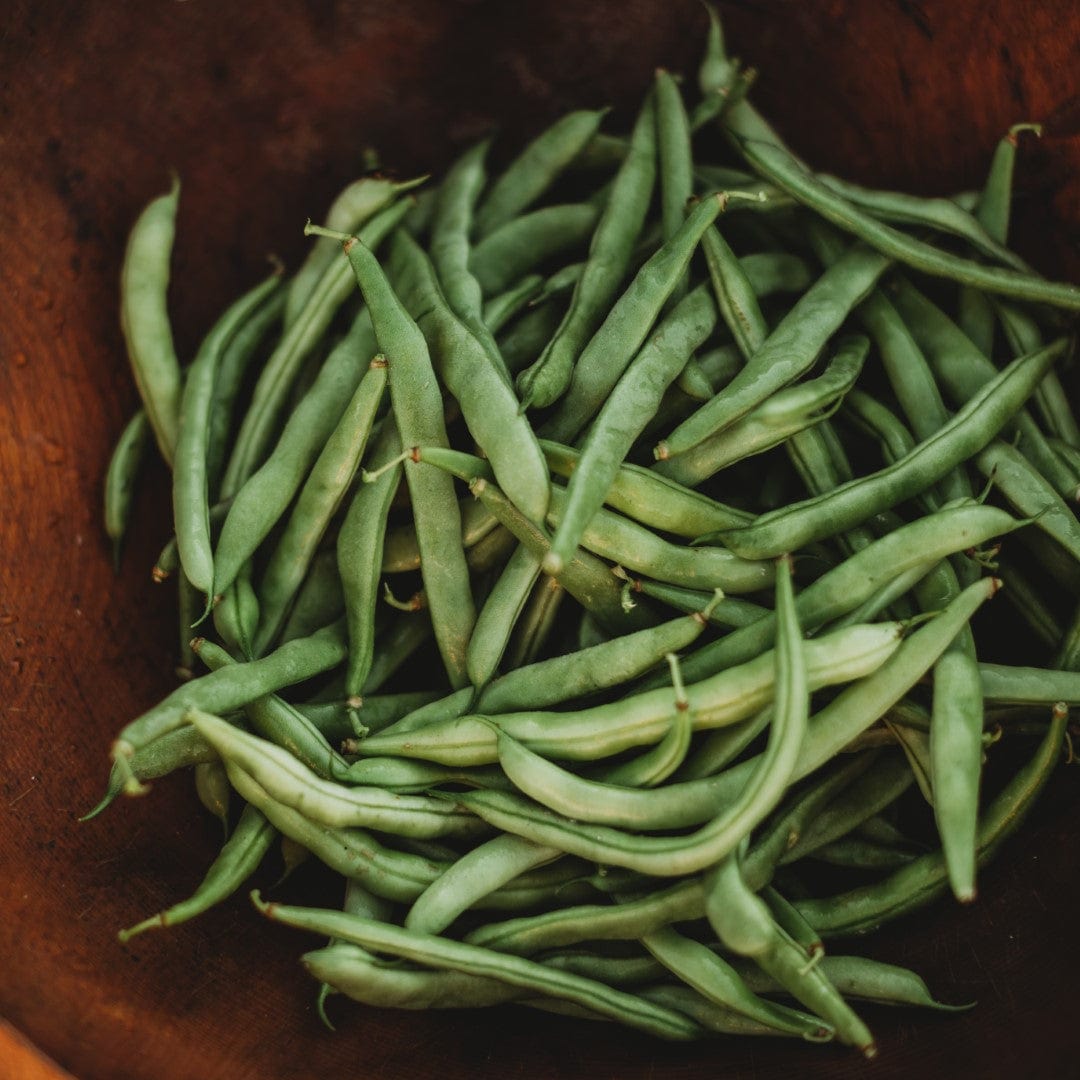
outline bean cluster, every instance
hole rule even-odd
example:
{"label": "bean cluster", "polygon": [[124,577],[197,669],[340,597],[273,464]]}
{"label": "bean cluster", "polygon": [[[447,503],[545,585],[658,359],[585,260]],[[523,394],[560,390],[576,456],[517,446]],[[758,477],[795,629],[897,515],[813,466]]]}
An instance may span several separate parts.
{"label": "bean cluster", "polygon": [[[861,957],[825,954],[823,940],[863,933],[948,893],[972,901],[977,870],[1025,815],[1068,742],[1067,703],[1080,701],[1080,433],[1061,385],[1080,288],[1043,279],[1005,245],[1019,124],[998,145],[983,190],[940,199],[871,190],[817,173],[790,151],[748,100],[752,76],[728,56],[713,15],[695,93],[661,70],[627,137],[601,132],[605,111],[575,111],[545,130],[490,180],[488,140],[467,149],[438,183],[365,176],[339,194],[298,272],[276,271],[225,310],[186,369],[174,349],[165,300],[179,186],[149,204],[132,231],[122,274],[122,322],[143,407],[122,434],[106,481],[106,527],[119,552],[138,466],[152,438],[173,473],[174,532],[153,572],[179,584],[183,682],[118,733],[105,805],[156,777],[193,766],[200,800],[226,823],[227,841],[194,895],[120,935],[181,923],[235,892],[279,843],[288,869],[313,855],[345,878],[343,912],[254,901],[265,915],[331,939],[303,959],[323,991],[405,1008],[524,1004],[685,1039],[727,1032],[837,1039],[872,1055],[875,1042],[850,1000],[939,1007],[917,974]],[[1029,639],[1030,668],[995,663],[994,623],[978,612],[1002,588]],[[1004,767],[984,784],[985,757]]]}

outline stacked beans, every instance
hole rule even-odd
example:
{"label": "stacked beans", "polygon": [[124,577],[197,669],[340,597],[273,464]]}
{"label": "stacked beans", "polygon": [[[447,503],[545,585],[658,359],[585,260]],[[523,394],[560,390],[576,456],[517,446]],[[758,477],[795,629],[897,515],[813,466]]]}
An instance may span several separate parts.
{"label": "stacked beans", "polygon": [[[122,322],[143,407],[122,434],[106,481],[106,525],[119,553],[138,466],[153,439],[173,473],[174,528],[153,575],[178,582],[184,682],[117,735],[106,804],[157,777],[191,766],[200,800],[226,823],[227,841],[194,895],[120,935],[183,922],[237,891],[278,843],[289,869],[313,856],[343,876],[343,911],[298,908],[252,896],[263,915],[332,939],[303,959],[323,991],[405,1009],[518,1004],[622,1023],[673,1040],[728,1033],[834,1038],[872,1054],[875,1042],[851,1000],[943,1008],[913,971],[826,951],[822,941],[863,933],[947,894],[973,901],[977,870],[1026,814],[1068,741],[1067,703],[1080,700],[1079,431],[1058,376],[1070,359],[1069,314],[1080,309],[1080,288],[1044,280],[1005,245],[1019,124],[998,145],[982,191],[932,199],[869,190],[816,172],[792,153],[749,101],[750,75],[727,56],[714,15],[694,93],[661,70],[625,137],[602,131],[605,111],[574,111],[540,134],[492,178],[488,140],[467,149],[438,183],[363,177],[339,194],[298,272],[276,270],[227,309],[185,369],[174,351],[165,301],[179,185],[147,206],[131,234],[122,276]],[[993,620],[1004,604],[1028,629],[1030,668],[999,663]],[[729,151],[704,161],[700,148],[720,133]]]}

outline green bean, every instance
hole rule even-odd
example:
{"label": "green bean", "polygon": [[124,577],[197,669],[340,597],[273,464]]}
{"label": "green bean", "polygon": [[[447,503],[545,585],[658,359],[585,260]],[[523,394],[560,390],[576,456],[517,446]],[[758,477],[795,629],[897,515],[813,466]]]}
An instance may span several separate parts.
{"label": "green bean", "polygon": [[[919,908],[934,900],[949,887],[944,859],[939,851],[916,859],[884,879],[841,895],[819,900],[802,900],[795,903],[806,919],[825,936],[834,936],[865,932]],[[1068,709],[1055,705],[1050,725],[1036,752],[986,808],[978,829],[977,850],[979,864],[987,862],[1024,818],[1047,781],[1059,754],[1068,721]]]}
{"label": "green bean", "polygon": [[1060,700],[1071,705],[1080,704],[1080,673],[1035,667],[980,663],[979,670],[983,695],[989,701],[999,704],[1052,704]]}
{"label": "green bean", "polygon": [[607,109],[571,112],[562,117],[528,144],[492,185],[476,214],[476,231],[482,238],[517,217],[544,193],[595,135]]}
{"label": "green bean", "polygon": [[758,295],[746,271],[718,229],[714,226],[708,229],[702,239],[702,246],[719,315],[729,330],[744,359],[749,362],[767,337],[767,328],[758,303]]}
{"label": "green bean", "polygon": [[400,441],[396,426],[391,421],[381,432],[372,453],[371,465],[379,474],[376,480],[361,485],[352,498],[337,540],[337,561],[349,632],[349,648],[345,689],[348,697],[359,695],[368,677],[374,656],[377,591],[383,559],[387,517],[401,478],[401,467],[396,465],[380,471],[400,454]]}
{"label": "green bean", "polygon": [[[677,83],[670,73],[658,68],[655,75],[655,104],[662,239],[666,243],[672,238],[683,224],[693,191],[693,166],[690,127],[681,92]],[[671,292],[671,302],[677,303],[686,292],[687,281],[684,275]]]}
{"label": "green bean", "polygon": [[285,643],[267,657],[193,679],[174,690],[156,705],[125,726],[121,731],[113,748],[114,760],[129,761],[134,751],[182,724],[184,710],[195,707],[220,715],[238,708],[262,696],[329,670],[341,663],[345,656],[344,627],[335,623],[307,638]]}
{"label": "green bean", "polygon": [[740,418],[776,391],[796,379],[812,365],[821,349],[851,311],[866,295],[888,265],[888,259],[857,244],[838,262],[828,269],[797,302],[753,355],[753,360],[714,398],[676,428],[655,450],[655,457],[662,459],[680,453]]}
{"label": "green bean", "polygon": [[[753,592],[771,585],[774,576],[773,567],[766,561],[740,559],[722,547],[703,543],[692,546],[676,544],[665,540],[646,528],[612,511],[599,507],[581,530],[580,547],[627,568],[683,587],[711,589],[719,588],[734,594]],[[568,496],[565,489],[553,485],[548,520],[557,527],[562,523]],[[557,577],[565,571],[545,567],[545,571]]]}
{"label": "green bean", "polygon": [[[845,400],[845,413],[859,428],[879,441],[886,464],[891,465],[911,452],[917,444],[914,436],[894,412],[865,391],[853,389]],[[930,510],[937,509],[938,505],[931,505]]]}
{"label": "green bean", "polygon": [[[459,514],[451,478],[439,471],[405,467],[405,473],[414,512],[414,519],[422,560],[422,572],[438,648],[452,687],[463,685],[467,677],[464,666],[466,645],[476,616],[464,554],[459,541]],[[391,402],[403,445],[448,445],[441,400],[424,336],[392,289],[373,254],[361,240],[348,239],[344,246],[358,283],[371,311],[379,348],[389,358]]]}
{"label": "green bean", "polygon": [[737,74],[739,65],[727,56],[724,41],[722,26],[713,3],[703,3],[709,22],[702,59],[697,72],[697,84],[703,99],[715,95],[723,95]]}
{"label": "green bean", "polygon": [[933,247],[874,219],[844,198],[831,191],[801,165],[781,144],[775,133],[746,100],[731,107],[725,114],[724,127],[739,151],[757,172],[836,225],[855,235],[885,255],[932,276],[944,277],[991,292],[1054,305],[1070,310],[1080,310],[1080,288],[1062,283],[1048,282],[1029,273],[1007,268],[986,266]]}
{"label": "green bean", "polygon": [[1027,130],[1038,136],[1042,135],[1042,125],[1029,123],[1020,123],[1012,126],[996,146],[988,177],[979,198],[975,212],[978,219],[994,238],[1004,243],[1008,233],[1012,188],[1013,169],[1019,134]]}
{"label": "green bean", "polygon": [[[543,530],[518,510],[501,491],[485,478],[491,473],[487,463],[470,455],[431,446],[416,446],[406,453],[413,462],[432,464],[469,482],[470,490],[520,542],[542,558],[549,548],[550,542]],[[655,621],[649,612],[640,606],[629,613],[622,607],[619,588],[603,563],[582,551],[564,568],[560,576],[561,584],[585,607],[617,632],[640,628]]]}
{"label": "green bean", "polygon": [[[489,721],[467,716],[396,734],[375,735],[361,743],[364,755],[388,754],[415,757],[451,764],[485,764],[497,761],[497,739],[493,724],[509,737],[526,745],[533,753],[568,760],[593,760],[660,740],[668,727],[671,708],[671,687],[662,686],[622,700],[569,713],[534,711],[500,714]],[[696,731],[725,726],[752,715],[772,700],[774,660],[771,651],[735,668],[728,669],[686,688]],[[899,647],[899,624],[869,624],[808,640],[804,646],[811,684],[814,689],[859,678],[879,668]],[[619,791],[617,801],[633,807],[641,803],[649,815],[657,814],[656,804],[670,805],[670,813],[682,822],[688,805],[679,805],[683,793],[667,788],[660,792]],[[585,813],[598,812],[595,806],[582,808]]]}
{"label": "green bean", "polygon": [[583,348],[572,361],[572,369],[558,409],[542,430],[546,438],[564,442],[573,440],[601,407],[641,346],[673,290],[685,274],[691,258],[704,232],[726,206],[727,195],[720,194],[703,200],[689,213],[676,233],[653,254],[640,269]]}
{"label": "green bean", "polygon": [[[983,386],[998,374],[994,364],[980,352],[948,316],[905,280],[900,277],[892,283],[890,296],[924,353],[945,393],[959,406],[977,395]],[[1076,497],[1078,479],[1071,469],[1064,466],[1048,444],[1041,431],[1026,411],[1021,411],[1014,422],[1021,435],[1024,453],[1065,499],[1070,500]]]}
{"label": "green bean", "polygon": [[505,833],[478,845],[460,858],[418,898],[407,914],[403,924],[406,929],[428,934],[439,934],[453,923],[457,917],[470,908],[477,898],[487,894],[526,871],[553,861],[562,855],[557,849],[544,847]]}
{"label": "green bean", "polygon": [[466,560],[470,573],[475,577],[481,578],[499,572],[505,565],[517,544],[515,536],[507,529],[500,524],[491,530],[466,552]]}
{"label": "green bean", "polygon": [[482,313],[483,322],[492,334],[498,334],[522,309],[548,298],[541,293],[544,282],[542,275],[532,274],[523,277],[519,283],[494,297],[484,305]]}
{"label": "green bean", "polygon": [[254,647],[258,655],[275,639],[313,557],[360,464],[383,396],[387,379],[387,361],[376,355],[358,386],[343,415],[314,464],[298,496],[289,519],[270,556],[260,582],[261,617]]}
{"label": "green bean", "polygon": [[614,904],[573,906],[478,927],[465,935],[465,941],[509,954],[530,955],[545,949],[571,945],[584,941],[637,940],[643,935],[671,924],[699,918],[704,914],[704,892],[700,878],[691,878],[643,897]]}
{"label": "green bean", "polygon": [[148,929],[174,926],[192,919],[233,894],[255,871],[278,835],[277,831],[257,809],[249,804],[245,806],[235,829],[209,868],[203,880],[192,896],[118,934],[120,941],[124,943]]}
{"label": "green bean", "polygon": [[775,1037],[785,1034],[708,1000],[700,994],[686,986],[664,984],[645,987],[639,992],[643,998],[677,1010],[700,1025],[705,1032],[720,1035],[764,1036]]}
{"label": "green bean", "polygon": [[1000,491],[1013,508],[1031,519],[1033,525],[1051,537],[1076,560],[1080,561],[1080,523],[1075,514],[1033,464],[1016,448],[1001,440],[995,440],[979,453],[975,460],[977,467]]}
{"label": "green bean", "polygon": [[583,949],[564,949],[546,952],[539,958],[542,963],[557,969],[596,979],[621,989],[630,989],[648,984],[654,984],[665,976],[665,967],[643,951],[628,955],[608,955]]}
{"label": "green bean", "polygon": [[660,601],[669,606],[689,614],[700,610],[712,625],[740,628],[770,614],[769,610],[761,605],[738,598],[724,597],[711,603],[707,593],[644,578],[632,578],[623,567],[615,566],[612,573],[628,584],[630,594],[639,593]]}
{"label": "green bean", "polygon": [[533,593],[521,617],[508,650],[507,667],[511,670],[533,664],[544,650],[553,631],[566,591],[557,579],[543,575],[534,587]]}
{"label": "green bean", "polygon": [[529,548],[519,545],[497,579],[478,615],[466,654],[466,665],[473,687],[484,687],[490,682],[500,664],[514,626],[540,573],[540,560]]}
{"label": "green bean", "polygon": [[[802,590],[796,600],[800,623],[808,633],[858,607],[895,578],[913,568],[980,545],[991,538],[1007,534],[1024,524],[998,508],[973,504],[945,508],[903,526],[881,537]],[[706,646],[683,660],[683,671],[690,682],[759,655],[773,638],[774,626],[772,615]]]}
{"label": "green bean", "polygon": [[569,386],[575,362],[599,325],[629,266],[634,246],[644,224],[655,180],[655,122],[653,101],[651,95],[643,105],[634,128],[627,155],[619,169],[610,195],[596,224],[585,269],[575,288],[568,312],[538,360],[517,377],[517,386],[524,408],[541,408],[553,404]]}
{"label": "green bean", "polygon": [[[452,313],[439,289],[431,263],[417,244],[402,232],[393,239],[390,264],[404,308],[415,318],[428,343],[436,370],[458,403],[471,433],[491,463],[495,477],[512,500],[530,520],[541,522],[548,505],[549,487],[546,466],[530,425],[519,409],[517,400],[504,373],[497,368],[480,343]],[[403,441],[410,442],[402,428]]]}
{"label": "green bean", "polygon": [[[349,779],[349,765],[334,751],[320,730],[301,713],[275,694],[265,694],[245,704],[244,711],[254,732],[289,753],[292,757],[324,778]],[[200,658],[214,671],[237,664],[226,652],[210,642],[203,642],[199,651]]]}
{"label": "green bean", "polygon": [[132,370],[146,414],[160,450],[167,464],[171,465],[178,431],[182,377],[173,342],[166,297],[180,186],[179,180],[174,175],[170,192],[151,201],[137,219],[129,237],[121,270],[121,324]]}
{"label": "green bean", "polygon": [[348,772],[348,782],[405,794],[424,794],[439,786],[447,784],[462,784],[470,787],[507,789],[510,785],[497,769],[483,768],[470,769],[445,766],[399,758],[383,757],[371,757],[354,762]]}
{"label": "green bean", "polygon": [[771,885],[766,885],[761,891],[761,895],[778,927],[800,947],[809,959],[820,959],[824,953],[824,945],[820,937],[788,900]]}
{"label": "green bean", "polygon": [[145,409],[139,409],[125,426],[117,442],[110,460],[104,486],[104,519],[105,531],[112,543],[114,569],[118,572],[123,539],[131,514],[135,483],[143,458],[150,429]]}
{"label": "green bean", "polygon": [[[1013,126],[997,144],[983,189],[979,194],[974,212],[977,220],[995,240],[1004,243],[1007,237],[1011,207],[1013,175],[1018,134],[1026,129],[1041,135],[1041,126],[1036,124],[1019,124]],[[972,288],[965,287],[960,290],[958,324],[987,356],[992,355],[994,324],[993,311],[984,294]]]}
{"label": "green bean", "polygon": [[604,770],[600,778],[606,784],[634,787],[654,788],[669,778],[682,764],[689,750],[693,732],[693,719],[678,664],[678,657],[673,653],[668,653],[666,657],[670,668],[675,695],[674,710],[670,727],[661,740],[649,750],[631,759]]}
{"label": "green bean", "polygon": [[1005,266],[1029,275],[1034,273],[1026,262],[1002,243],[986,229],[976,216],[964,209],[950,198],[918,196],[894,191],[875,191],[825,173],[816,173],[816,180],[819,185],[871,218],[894,224],[930,229],[960,238],[981,255]]}
{"label": "green bean", "polygon": [[[384,574],[408,573],[419,570],[422,563],[414,527],[408,524],[402,524],[387,530],[383,544],[381,569]],[[459,501],[461,517],[461,543],[466,552],[475,547],[498,528],[498,521],[485,507],[469,496]],[[374,463],[371,472],[382,477]],[[401,454],[400,447],[396,456]],[[389,458],[381,463],[386,464]]]}
{"label": "green bean", "polygon": [[211,498],[220,499],[220,483],[228,449],[228,442],[233,424],[234,407],[251,364],[268,334],[280,321],[285,304],[287,290],[279,289],[272,292],[267,299],[235,332],[218,361],[210,413],[206,471]]}
{"label": "green bean", "polygon": [[705,778],[716,774],[733,761],[768,728],[772,720],[772,706],[765,706],[753,716],[733,725],[712,731],[698,744],[692,757],[680,772],[677,780],[681,782]]}
{"label": "green bean", "polygon": [[897,753],[883,753],[859,776],[853,780],[808,821],[779,858],[779,865],[789,864],[849,833],[861,823],[894,803],[913,783],[914,777],[904,758]]}
{"label": "green bean", "polygon": [[483,347],[491,361],[508,380],[491,328],[484,321],[481,285],[468,267],[470,248],[469,236],[475,204],[486,178],[484,163],[490,141],[485,139],[467,151],[451,166],[440,186],[430,232],[429,246],[432,264],[448,306]]}
{"label": "green bean", "polygon": [[419,933],[346,914],[263,902],[256,892],[251,896],[258,909],[269,918],[306,930],[330,935],[422,964],[498,979],[524,989],[563,998],[626,1024],[664,1038],[675,1039],[693,1038],[699,1029],[679,1014],[599,983],[547,968],[540,964],[432,935]]}
{"label": "green bean", "polygon": [[[653,470],[622,462],[606,490],[603,501],[614,509],[658,531],[667,532],[689,539],[751,521],[753,515],[718,502],[699,492],[662,477]],[[541,445],[550,470],[556,475],[571,479],[577,469],[583,452],[542,438]]]}
{"label": "green bean", "polygon": [[824,495],[761,516],[753,524],[721,533],[721,540],[735,552],[749,558],[767,557],[786,549],[796,550],[808,543],[834,534],[839,529],[865,521],[876,513],[925,490],[956,466],[986,446],[1023,404],[1050,365],[1064,353],[1068,341],[1061,339],[1049,347],[1012,362],[934,435],[897,463],[869,476],[853,480]]}
{"label": "green bean", "polygon": [[896,869],[910,864],[918,857],[918,853],[858,837],[846,836],[815,849],[810,857],[826,864],[864,872]]}
{"label": "green bean", "polygon": [[572,203],[546,207],[512,220],[477,243],[470,256],[469,268],[480,284],[485,296],[493,296],[515,285],[523,277],[553,258],[575,250],[587,242],[597,224],[599,209],[587,203]]}
{"label": "green bean", "polygon": [[[204,737],[190,728],[184,727],[170,732],[145,744],[134,753],[128,763],[131,773],[139,783],[170,774],[176,770],[215,760],[218,755]],[[89,811],[80,817],[79,821],[89,821],[108,807],[125,789],[125,785],[129,778],[118,764],[114,763],[109,774],[105,796]]]}
{"label": "green bean", "polygon": [[479,823],[472,817],[455,812],[445,802],[421,796],[395,795],[376,787],[346,787],[323,779],[286,750],[240,731],[211,714],[189,709],[185,718],[208,739],[231,769],[246,772],[271,798],[319,824],[341,828],[360,827],[421,838],[475,835]]}
{"label": "green bean", "polygon": [[[338,193],[326,213],[325,224],[330,229],[353,233],[377,213],[385,209],[401,195],[415,189],[429,178],[422,176],[402,182],[396,182],[380,176],[365,176],[350,183]],[[314,292],[327,268],[337,261],[340,252],[334,241],[324,237],[317,237],[303,263],[289,283],[283,318],[286,329],[293,324]]]}
{"label": "green bean", "polygon": [[428,859],[394,850],[379,843],[373,835],[364,830],[331,828],[309,821],[306,817],[273,799],[246,772],[227,765],[231,781],[238,794],[260,810],[279,831],[302,845],[329,867],[351,880],[358,881],[377,896],[403,903],[412,903],[442,871],[442,866]]}
{"label": "green bean", "polygon": [[721,941],[734,952],[748,956],[795,997],[832,1027],[840,1041],[856,1047],[869,1059],[876,1055],[876,1049],[871,1033],[845,1002],[817,965],[807,965],[804,951],[776,924],[763,901],[748,888],[741,874],[737,855],[733,853],[710,874],[706,887],[706,915]]}
{"label": "green bean", "polygon": [[[1074,447],[1080,446],[1080,433],[1066,394],[1055,372],[1049,372],[1035,392],[1035,402],[1043,418],[1048,431],[1055,437]],[[997,300],[993,307],[1004,330],[1011,352],[1015,357],[1042,347],[1044,343],[1039,327],[1033,318],[1017,306]]]}
{"label": "green bean", "polygon": [[306,637],[321,627],[336,621],[345,611],[342,577],[339,573],[336,552],[330,548],[316,554],[300,587],[280,635],[280,641],[287,641],[300,637]]}
{"label": "green bean", "polygon": [[[152,581],[160,585],[179,570],[179,555],[175,533],[162,549],[157,558],[151,572]],[[210,524],[212,529],[219,529],[231,505],[231,499],[214,504],[210,509]]]}
{"label": "green bean", "polygon": [[226,516],[214,553],[214,594],[220,594],[230,584],[243,564],[249,560],[288,507],[340,419],[368,367],[375,348],[370,319],[365,311],[361,311],[345,336],[330,353],[313,385],[294,409],[268,458],[235,494]]}
{"label": "green bean", "polygon": [[[949,1012],[965,1011],[974,1005],[950,1005],[935,1001],[923,979],[914,972],[898,966],[863,957],[828,955],[819,962],[823,971],[843,995],[880,1005],[895,1006],[913,1006]],[[782,989],[779,983],[760,971],[753,971],[748,964],[745,970],[738,969],[754,993],[768,993]]]}
{"label": "green bean", "polygon": [[660,664],[665,655],[688,647],[701,633],[707,620],[708,598],[689,612],[691,618],[678,618],[623,635],[587,649],[571,652],[510,670],[484,686],[477,698],[469,687],[420,709],[395,724],[392,730],[397,734],[461,715],[471,707],[484,714],[499,714],[527,708],[540,709],[628,682]]}
{"label": "green bean", "polygon": [[776,1031],[800,1036],[811,1041],[824,1041],[832,1037],[832,1031],[818,1018],[757,997],[730,964],[703,944],[680,934],[669,926],[642,936],[642,942],[651,954],[674,973],[677,977],[712,1002],[740,1013]]}
{"label": "green bean", "polygon": [[528,992],[500,981],[455,971],[417,970],[389,966],[358,946],[336,941],[330,945],[304,954],[301,961],[309,974],[333,990],[365,1005],[410,1009],[455,1008],[475,1008],[520,1001]]}
{"label": "green bean", "polygon": [[279,287],[279,273],[276,273],[234,302],[217,321],[201,345],[195,359],[187,369],[181,401],[173,464],[173,507],[180,562],[189,581],[207,598],[207,611],[214,595],[214,571],[209,516],[209,484],[207,461],[211,414],[217,371],[221,356],[239,329],[263,304],[268,295]]}
{"label": "green bean", "polygon": [[869,348],[869,341],[860,334],[838,339],[833,357],[821,375],[778,391],[740,419],[682,453],[656,463],[656,471],[688,486],[695,486],[728,465],[773,448],[824,419],[838,408],[859,375]]}
{"label": "green bean", "polygon": [[[880,290],[874,290],[857,310],[859,320],[876,345],[889,384],[909,425],[919,439],[928,439],[950,420],[939,389],[924,355],[896,310]],[[845,249],[845,238],[824,223],[816,223],[809,236],[820,258],[828,264],[841,257]],[[971,486],[962,468],[958,467],[944,477],[940,487],[945,501],[972,496]]]}
{"label": "green bean", "polygon": [[[338,310],[353,293],[352,275],[344,264],[338,260],[328,266],[293,323],[288,328],[263,367],[253,392],[249,407],[239,431],[221,488],[223,498],[234,494],[262,463],[287,401],[289,390],[301,366],[326,332]],[[398,225],[408,208],[407,202],[399,201],[378,213],[365,224],[362,233],[365,243],[374,248]]]}
{"label": "green bean", "polygon": [[762,252],[748,254],[740,257],[739,262],[756,297],[760,299],[779,293],[801,293],[810,287],[813,277],[808,263],[798,255],[781,252]]}
{"label": "green bean", "polygon": [[[933,668],[933,703],[929,736],[903,728],[895,729],[923,792],[932,805],[944,849],[954,893],[961,903],[974,898],[974,842],[978,811],[978,794],[982,760],[983,703],[974,637],[969,626],[961,631]],[[952,601],[960,593],[960,584],[950,562],[941,562],[915,589],[918,604],[925,611],[933,611]]]}
{"label": "green bean", "polygon": [[[648,342],[642,347],[607,397],[587,436],[571,473],[565,501],[544,569],[555,574],[577,546],[587,524],[601,506],[628,451],[658,407],[664,392],[682,369],[695,349],[707,339],[716,323],[716,310],[707,292],[699,287],[683,299],[654,329]],[[541,444],[550,463],[549,440]]]}
{"label": "green bean", "polygon": [[359,713],[364,727],[370,731],[381,731],[408,714],[439,697],[439,691],[410,691],[399,693],[372,695],[364,698],[357,704],[350,705],[345,701],[297,704],[293,707],[315,725],[329,742],[334,744],[354,736],[353,726],[348,713],[353,712]]}

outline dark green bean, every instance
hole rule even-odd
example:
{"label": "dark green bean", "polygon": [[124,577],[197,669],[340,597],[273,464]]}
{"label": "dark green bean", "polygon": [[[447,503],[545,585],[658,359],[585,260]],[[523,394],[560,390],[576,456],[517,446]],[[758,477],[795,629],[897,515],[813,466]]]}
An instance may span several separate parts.
{"label": "dark green bean", "polygon": [[192,896],[118,934],[120,941],[125,943],[133,937],[149,929],[174,926],[192,919],[233,894],[254,872],[279,834],[260,811],[250,804],[245,806],[235,829],[209,868],[202,882]]}

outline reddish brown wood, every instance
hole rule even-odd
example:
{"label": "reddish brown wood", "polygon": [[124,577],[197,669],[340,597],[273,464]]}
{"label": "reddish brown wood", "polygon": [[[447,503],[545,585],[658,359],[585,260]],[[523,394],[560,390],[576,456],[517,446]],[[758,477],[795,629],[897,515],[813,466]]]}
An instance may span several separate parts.
{"label": "reddish brown wood", "polygon": [[[151,585],[148,570],[167,529],[166,474],[150,469],[121,576],[112,576],[98,506],[108,451],[135,402],[117,323],[116,279],[126,233],[138,210],[178,170],[184,182],[172,299],[179,347],[187,355],[224,301],[261,276],[267,250],[295,260],[306,215],[317,216],[371,144],[401,176],[437,168],[466,140],[498,121],[509,147],[567,107],[612,103],[624,121],[657,64],[692,74],[705,17],[694,0],[558,2],[312,0],[292,5],[15,0],[8,3],[0,54],[0,464],[5,501],[0,523],[0,640],[4,827],[0,834],[0,1013],[82,1080],[363,1075],[370,1077],[621,1076],[863,1076],[868,1070],[845,1051],[766,1043],[670,1047],[618,1031],[524,1012],[418,1016],[339,1009],[340,1032],[327,1034],[313,1015],[313,988],[296,961],[308,939],[259,922],[241,899],[182,929],[118,946],[115,931],[191,890],[216,848],[218,827],[197,812],[186,783],[160,782],[146,800],[124,802],[90,825],[74,821],[99,796],[111,733],[171,687],[174,631],[169,590]],[[1080,152],[1075,127],[1080,18],[1071,0],[895,0],[723,4],[731,45],[762,71],[756,98],[800,152],[817,165],[867,181],[942,193],[978,183],[996,139],[1012,122],[1056,116],[1057,136],[1023,146],[1018,174],[1018,242],[1040,266],[1080,279]],[[916,966],[944,998],[981,1000],[973,1013],[945,1018],[878,1011],[873,1017],[883,1048],[873,1075],[1068,1075],[1076,1071],[1067,1018],[1080,1008],[1074,909],[1080,890],[1075,776],[1061,773],[1031,827],[983,878],[980,902],[968,911],[945,904],[883,936],[875,952]]]}

